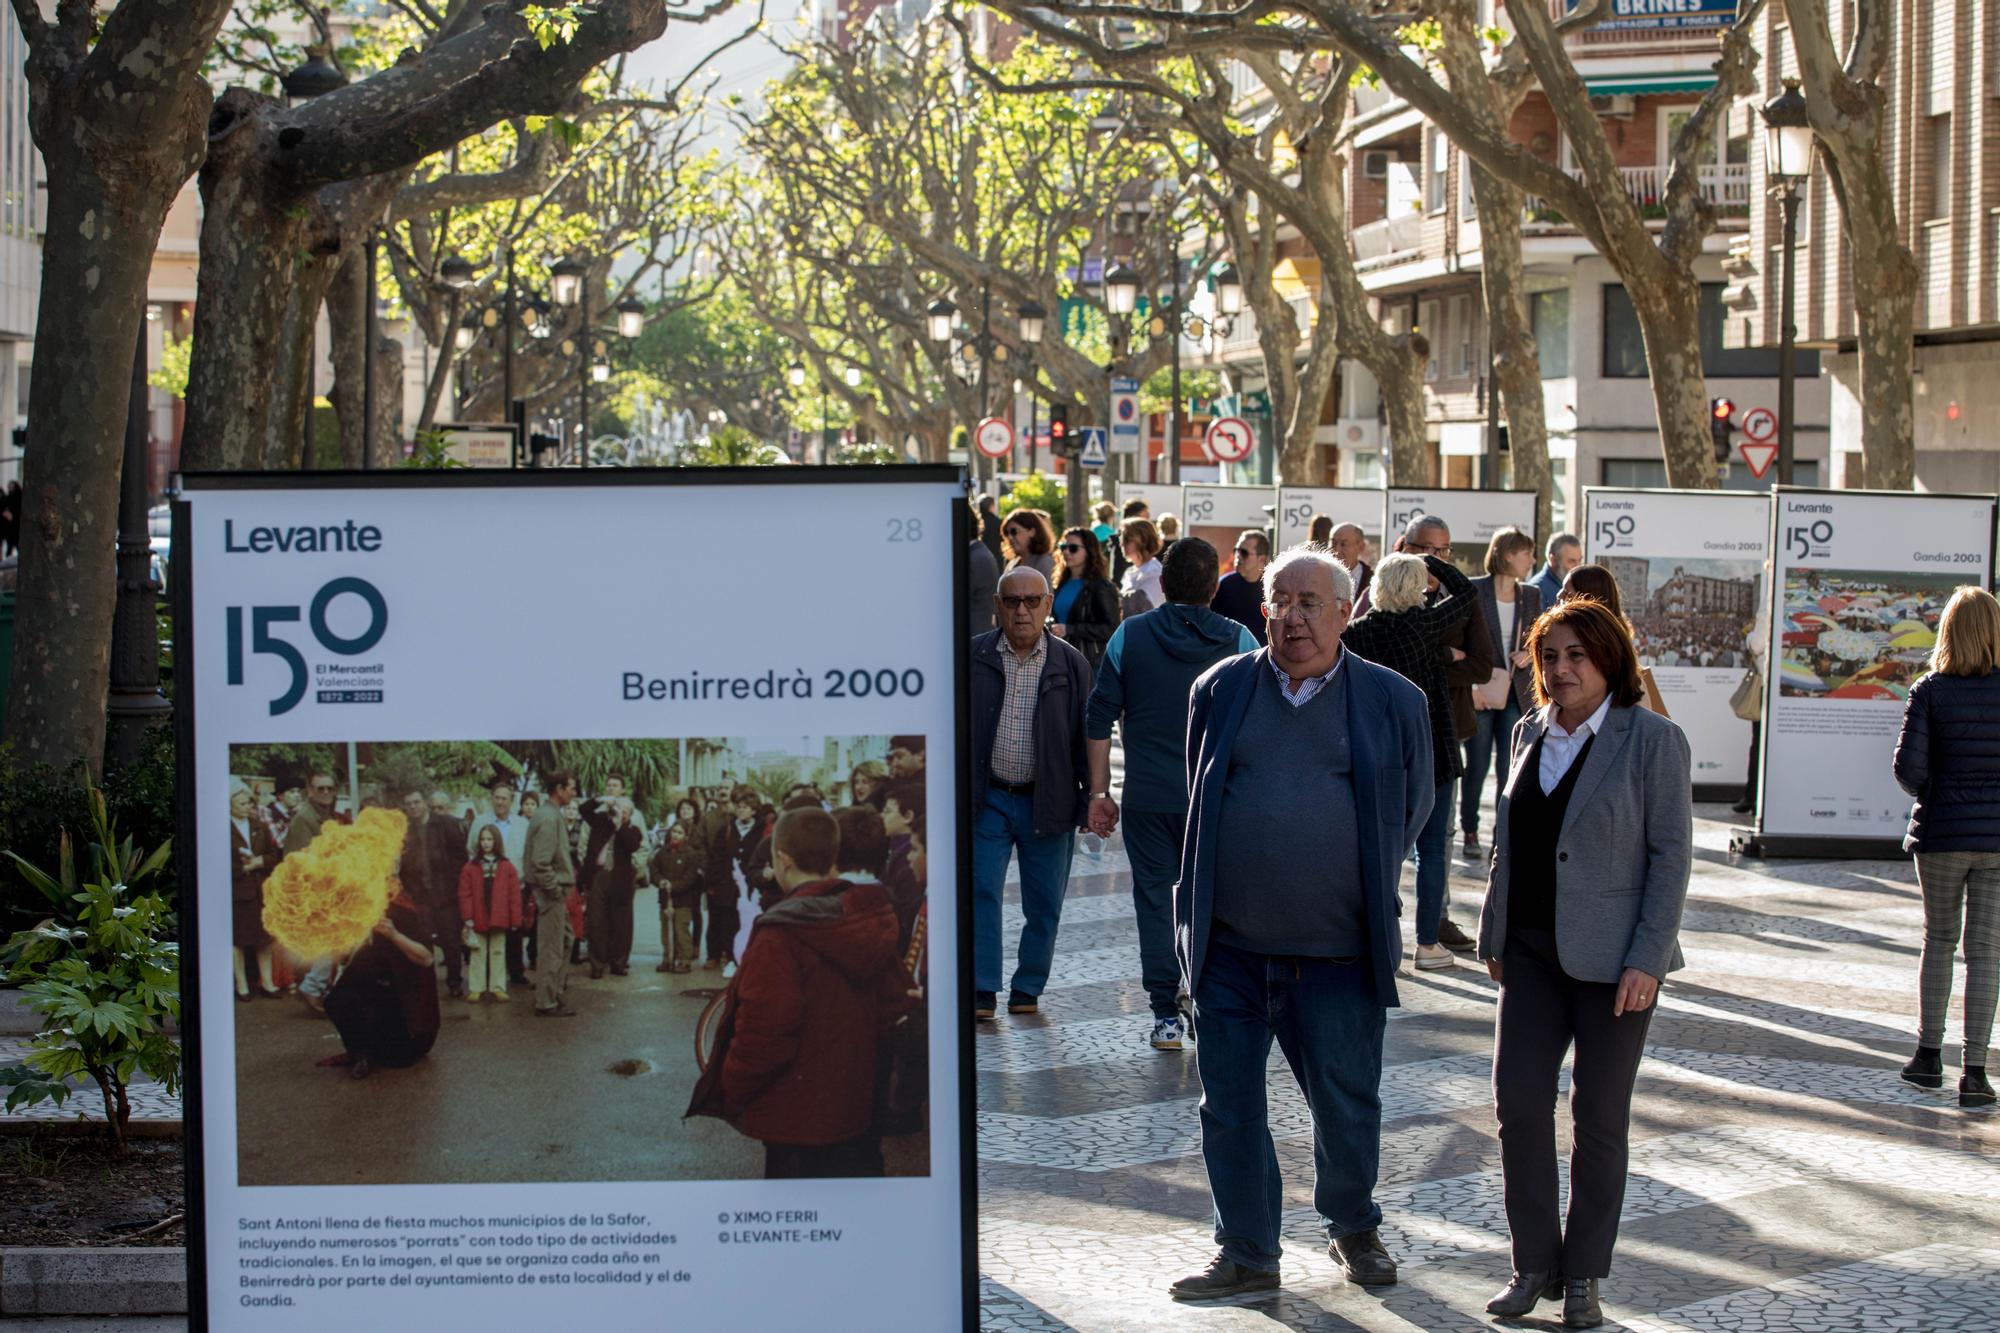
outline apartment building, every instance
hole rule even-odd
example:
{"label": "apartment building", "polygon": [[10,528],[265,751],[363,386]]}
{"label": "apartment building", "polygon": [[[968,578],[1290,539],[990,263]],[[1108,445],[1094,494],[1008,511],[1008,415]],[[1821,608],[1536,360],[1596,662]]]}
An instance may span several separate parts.
{"label": "apartment building", "polygon": [[[1890,112],[1881,149],[1890,165],[1904,237],[1921,271],[1915,335],[1915,438],[1917,487],[1935,491],[2000,490],[2000,449],[1991,441],[2000,413],[2000,99],[2000,0],[1957,0],[1953,3],[1882,5],[1890,56],[1883,83]],[[1856,295],[1839,212],[1823,168],[1816,166],[1799,208],[1794,317],[1801,343],[1822,348],[1830,395],[1831,480],[1836,485],[1861,485],[1859,367],[1854,348]],[[1767,348],[1779,341],[1781,212],[1775,200],[1754,193],[1732,276],[1728,337],[1736,345]],[[1795,55],[1781,9],[1766,12],[1762,36],[1764,97],[1776,96],[1784,76],[1797,72]],[[1847,49],[1854,7],[1835,4],[1830,15],[1836,49]],[[1762,174],[1761,139],[1752,153]]]}
{"label": "apartment building", "polygon": [[[1487,475],[1490,376],[1481,275],[1481,241],[1472,192],[1473,164],[1432,124],[1385,88],[1358,88],[1352,116],[1350,223],[1357,266],[1386,328],[1423,331],[1432,349],[1425,382],[1433,483],[1453,487],[1510,484],[1503,406],[1493,410],[1502,453],[1497,477]],[[1575,228],[1543,200],[1530,198],[1525,209],[1524,258],[1543,373],[1557,523],[1576,513],[1584,485],[1666,485],[1643,345],[1633,311],[1616,274]],[[1670,145],[1713,81],[1717,34],[1734,19],[1735,0],[1688,0],[1671,7],[1620,0],[1614,20],[1570,39],[1570,49],[1621,166],[1624,187],[1644,213],[1659,211]],[[1748,232],[1761,169],[1751,160],[1760,136],[1753,101],[1732,106],[1703,157],[1699,186],[1721,217],[1692,274],[1702,284],[1703,350],[1711,396],[1729,397],[1741,412],[1776,403],[1777,357],[1768,349],[1724,346],[1725,261],[1732,239]],[[1345,485],[1380,485],[1387,442],[1376,384],[1360,365],[1344,361],[1320,423],[1324,481]],[[1827,392],[1815,351],[1800,357],[1796,478],[1806,484],[1827,476]],[[1551,162],[1573,170],[1574,152],[1546,99],[1537,91],[1528,96],[1508,127],[1511,137]],[[1250,408],[1261,381],[1253,323],[1245,318],[1218,352]],[[1302,242],[1290,246],[1291,298],[1304,328],[1310,325],[1319,265]],[[1738,460],[1723,484],[1741,490],[1763,486]],[[1561,14],[1570,0],[1539,0]]]}
{"label": "apartment building", "polygon": [[28,127],[28,89],[24,69],[28,49],[12,8],[0,14],[0,487],[20,478],[21,452],[15,443],[15,432],[26,420],[32,345],[37,317],[43,232],[46,219],[46,176]]}

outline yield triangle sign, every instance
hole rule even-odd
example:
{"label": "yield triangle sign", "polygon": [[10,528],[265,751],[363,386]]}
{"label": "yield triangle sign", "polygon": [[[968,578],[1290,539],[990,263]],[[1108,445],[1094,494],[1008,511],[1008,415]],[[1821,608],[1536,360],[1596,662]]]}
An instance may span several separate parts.
{"label": "yield triangle sign", "polygon": [[1774,443],[1756,443],[1745,441],[1738,444],[1738,450],[1751,471],[1753,478],[1761,480],[1769,470],[1778,453],[1778,445]]}

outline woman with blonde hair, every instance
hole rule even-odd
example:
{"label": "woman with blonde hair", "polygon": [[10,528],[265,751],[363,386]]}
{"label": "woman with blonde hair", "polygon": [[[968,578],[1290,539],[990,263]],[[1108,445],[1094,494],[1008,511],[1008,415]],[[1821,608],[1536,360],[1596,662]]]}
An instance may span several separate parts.
{"label": "woman with blonde hair", "polygon": [[1943,1086],[1942,1046],[1953,977],[1953,954],[1963,937],[1966,973],[1959,1104],[1964,1107],[1992,1106],[1996,1096],[1984,1068],[2000,985],[2000,670],[2000,601],[1978,586],[1961,586],[1941,616],[1929,674],[1912,686],[1892,764],[1896,780],[1915,799],[1904,844],[1913,856],[1924,902],[1925,934],[1920,965],[1920,1015],[1917,1051],[1901,1072],[1903,1080],[1926,1090]]}

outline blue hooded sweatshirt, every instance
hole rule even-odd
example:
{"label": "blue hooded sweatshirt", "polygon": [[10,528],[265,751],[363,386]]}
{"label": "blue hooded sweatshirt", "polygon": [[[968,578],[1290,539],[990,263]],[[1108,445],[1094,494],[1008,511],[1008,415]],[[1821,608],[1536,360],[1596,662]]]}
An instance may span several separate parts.
{"label": "blue hooded sweatshirt", "polygon": [[1186,744],[1190,693],[1195,680],[1219,661],[1259,648],[1254,635],[1238,622],[1198,604],[1170,603],[1120,623],[1108,645],[1086,708],[1086,736],[1093,740],[1109,740],[1114,722],[1122,722],[1125,766],[1122,807],[1133,811],[1184,813],[1188,807]]}

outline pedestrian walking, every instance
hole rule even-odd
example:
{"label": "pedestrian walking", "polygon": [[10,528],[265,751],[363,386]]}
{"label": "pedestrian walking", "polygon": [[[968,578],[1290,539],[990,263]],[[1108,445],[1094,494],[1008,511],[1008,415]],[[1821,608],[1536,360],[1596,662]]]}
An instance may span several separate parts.
{"label": "pedestrian walking", "polygon": [[[1498,811],[1490,882],[1479,925],[1478,954],[1499,986],[1493,1077],[1513,1271],[1509,1285],[1486,1306],[1495,1315],[1517,1319],[1560,1294],[1565,1326],[1585,1329],[1602,1323],[1598,1285],[1609,1273],[1627,1175],[1630,1101],[1659,987],[1683,962],[1677,938],[1693,859],[1689,744],[1675,723],[1638,707],[1642,692],[1637,656],[1624,620],[1593,599],[1572,599],[1538,618],[1528,639],[1540,709],[1514,729],[1512,772]],[[1567,1219],[1561,1213],[1554,1127],[1559,1074],[1570,1046],[1575,1046],[1570,1099],[1572,1130]]]}
{"label": "pedestrian walking", "polygon": [[1108,580],[1105,551],[1088,528],[1066,529],[1058,549],[1061,560],[1055,580],[1051,632],[1079,650],[1095,672],[1103,658],[1105,647],[1120,620],[1118,592]]}
{"label": "pedestrian walking", "polygon": [[1105,539],[1111,558],[1111,570],[1110,575],[1112,582],[1122,588],[1125,574],[1130,565],[1127,558],[1122,537],[1123,524],[1132,518],[1151,518],[1149,503],[1142,498],[1135,497],[1125,502],[1120,512],[1117,529]]}
{"label": "pedestrian walking", "polygon": [[1542,608],[1539,590],[1523,581],[1535,557],[1533,540],[1517,528],[1507,527],[1493,534],[1485,559],[1486,575],[1471,580],[1480,604],[1488,637],[1499,660],[1486,683],[1473,689],[1473,729],[1465,741],[1465,771],[1461,785],[1460,818],[1465,853],[1471,857],[1480,854],[1479,825],[1486,776],[1489,766],[1497,767],[1496,789],[1506,789],[1512,732],[1519,719],[1533,707],[1533,669],[1525,646],[1528,633]]}
{"label": "pedestrian walking", "polygon": [[975,1021],[994,1017],[1001,976],[1002,892],[1010,859],[1018,857],[1024,922],[1007,1004],[1010,1013],[1034,1013],[1050,971],[1077,831],[1085,820],[1087,763],[1084,745],[1084,710],[1093,678],[1082,654],[1042,628],[1051,601],[1047,585],[1033,569],[1015,569],[1001,578],[998,610],[1000,628],[972,641],[970,694],[975,950]]}
{"label": "pedestrian walking", "polygon": [[992,600],[1000,571],[998,553],[984,541],[987,517],[982,510],[975,508],[972,512],[973,536],[968,548],[966,598],[968,632],[975,634],[985,632],[993,628]]}
{"label": "pedestrian walking", "polygon": [[1120,541],[1127,565],[1120,586],[1122,616],[1129,617],[1142,614],[1162,604],[1165,599],[1160,587],[1161,566],[1158,557],[1164,545],[1159,529],[1147,518],[1125,519],[1120,532]]}
{"label": "pedestrian walking", "polygon": [[1547,540],[1545,551],[1545,564],[1529,580],[1541,595],[1543,607],[1552,607],[1559,598],[1567,575],[1582,562],[1582,543],[1576,535],[1565,531],[1556,533]]}
{"label": "pedestrian walking", "polygon": [[[1100,836],[1109,836],[1122,820],[1140,942],[1141,978],[1151,1010],[1150,1044],[1157,1050],[1182,1050],[1181,973],[1174,946],[1173,887],[1178,878],[1187,819],[1187,699],[1196,680],[1215,664],[1259,646],[1246,627],[1212,608],[1220,560],[1211,544],[1200,538],[1185,538],[1168,551],[1162,570],[1163,607],[1123,622],[1112,636],[1088,702],[1085,720],[1089,769],[1089,827]],[[1112,725],[1121,731],[1125,761],[1122,801],[1110,795]]]}
{"label": "pedestrian walking", "polygon": [[1382,1042],[1400,954],[1396,875],[1435,794],[1425,698],[1409,681],[1342,648],[1353,597],[1347,570],[1324,551],[1302,548],[1282,553],[1267,573],[1270,647],[1214,666],[1193,686],[1187,723],[1191,809],[1174,909],[1180,960],[1192,997],[1200,1079],[1202,1151],[1215,1206],[1217,1255],[1205,1270],[1171,1284],[1170,1295],[1189,1301],[1278,1286],[1283,1186],[1267,1117],[1269,1047],[1277,1040],[1311,1111],[1315,1206],[1331,1254],[1345,1280],[1370,1287],[1394,1283],[1398,1268],[1377,1235],[1383,1213],[1373,1197],[1380,1152]]}
{"label": "pedestrian walking", "polygon": [[1265,631],[1263,575],[1271,554],[1269,537],[1262,530],[1246,530],[1239,535],[1234,550],[1234,568],[1218,580],[1210,608],[1246,627],[1258,647],[1265,643]]}
{"label": "pedestrian walking", "polygon": [[2000,602],[1981,588],[1966,585],[1955,592],[1941,616],[1928,674],[1911,688],[1893,762],[1897,781],[1915,800],[1904,845],[1913,855],[1923,898],[1925,933],[1920,965],[1918,1050],[1902,1071],[1903,1079],[1921,1088],[1938,1089],[1943,1081],[1942,1047],[1953,980],[1954,953],[1962,939],[1966,969],[1959,1105],[1969,1108],[1996,1103],[1985,1064],[2000,986],[2000,670]]}
{"label": "pedestrian walking", "polygon": [[1052,583],[1055,575],[1054,531],[1048,516],[1038,509],[1017,508],[1008,514],[1002,528],[1003,552],[1006,557],[1002,572],[1011,572],[1018,568],[1030,568],[1041,574],[1046,582]]}
{"label": "pedestrian walking", "polygon": [[[1470,582],[1450,561],[1430,553],[1420,558],[1399,552],[1381,562],[1372,584],[1373,608],[1346,628],[1342,641],[1361,658],[1390,669],[1420,688],[1426,701],[1432,750],[1433,802],[1427,804],[1427,820],[1417,839],[1416,967],[1425,971],[1454,967],[1453,952],[1440,942],[1449,864],[1449,804],[1461,764],[1446,680],[1447,640],[1479,607]],[[1443,601],[1425,604],[1426,579],[1436,578],[1447,595]],[[1436,807],[1448,807],[1442,817]]]}

